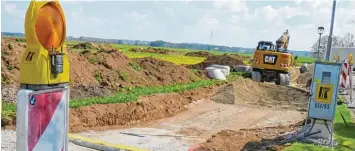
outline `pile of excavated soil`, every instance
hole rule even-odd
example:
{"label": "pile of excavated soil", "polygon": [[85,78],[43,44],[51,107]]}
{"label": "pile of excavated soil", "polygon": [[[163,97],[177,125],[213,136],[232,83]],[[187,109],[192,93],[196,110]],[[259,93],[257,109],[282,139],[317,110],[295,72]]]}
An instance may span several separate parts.
{"label": "pile of excavated soil", "polygon": [[198,148],[193,151],[205,151],[209,150],[218,151],[222,151],[253,150],[268,150],[279,151],[283,149],[283,146],[277,145],[284,139],[282,134],[295,131],[299,124],[294,124],[296,125],[271,127],[254,129],[243,129],[238,131],[228,130],[223,130],[214,135],[204,143],[200,144]]}
{"label": "pile of excavated soil", "polygon": [[[161,82],[161,84],[165,84],[168,83],[170,84],[178,82],[194,81],[201,80],[201,76],[203,78],[208,78],[203,74],[195,73],[190,70],[186,68],[177,68],[177,65],[173,64],[174,63],[159,60],[154,58],[148,57],[146,58],[138,58],[133,60],[140,65],[144,70],[144,74],[152,78],[152,81]],[[166,76],[166,75],[170,75],[171,76]]]}
{"label": "pile of excavated soil", "polygon": [[150,53],[165,54],[181,54],[178,52],[166,49],[161,48],[157,48],[149,47],[147,48],[132,48],[128,51],[137,52],[145,52]]}
{"label": "pile of excavated soil", "polygon": [[102,44],[89,42],[85,42],[83,43],[79,43],[74,45],[73,48],[77,49],[88,50],[94,50],[101,51],[110,50],[114,50],[114,48],[109,44]]}
{"label": "pile of excavated soil", "polygon": [[311,85],[311,82],[314,68],[314,64],[309,64],[308,67],[307,71],[304,73],[299,75],[298,80],[297,78],[296,83],[299,87],[309,89]]}
{"label": "pile of excavated soil", "polygon": [[19,87],[19,74],[20,74],[19,70],[20,66],[21,56],[23,52],[26,47],[26,43],[24,42],[20,42],[15,38],[10,37],[12,38],[5,38],[7,39],[2,38],[1,45],[1,76],[2,90],[1,88],[2,94],[2,100],[9,100],[14,101],[15,99],[16,94]]}
{"label": "pile of excavated soil", "polygon": [[[109,95],[124,87],[151,86],[163,85],[177,83],[185,83],[206,78],[206,76],[200,74],[192,71],[185,67],[173,64],[173,63],[151,58],[135,59],[130,59],[121,52],[113,49],[106,50],[102,50],[95,53],[88,52],[84,53],[67,52],[68,54],[70,65],[70,82],[71,90],[70,94],[72,99],[85,97],[104,96]],[[2,38],[2,101],[13,101],[19,86],[19,70],[21,58],[26,47],[26,43],[17,42],[15,38]]]}
{"label": "pile of excavated soil", "polygon": [[214,55],[212,54],[207,51],[198,51],[196,52],[190,52],[185,54],[185,56],[200,57],[209,57]]}
{"label": "pile of excavated soil", "polygon": [[205,88],[182,92],[183,93],[156,94],[157,95],[147,96],[141,97],[137,102],[133,102],[118,104],[112,104],[108,105],[104,104],[99,104],[83,107],[72,109],[70,111],[70,132],[77,132],[89,130],[104,130],[110,128],[114,128],[136,124],[142,123],[154,120],[168,117],[172,116],[184,110],[184,106],[194,101],[202,99],[208,98],[209,94],[213,91],[213,87],[208,87],[210,88]]}
{"label": "pile of excavated soil", "polygon": [[226,54],[222,55],[214,55],[210,56],[202,62],[198,64],[188,66],[195,69],[200,69],[202,70],[207,67],[213,64],[225,65],[233,67],[237,65],[246,65],[243,62],[243,58],[240,56],[236,54],[232,55]]}
{"label": "pile of excavated soil", "polygon": [[307,110],[307,93],[302,91],[297,90],[293,88],[289,87],[265,83],[258,83],[253,81],[249,79],[241,79],[220,88],[212,97],[211,95],[211,100],[220,103],[229,104],[244,105],[248,105],[256,107],[268,107],[276,109],[296,110],[303,111]]}

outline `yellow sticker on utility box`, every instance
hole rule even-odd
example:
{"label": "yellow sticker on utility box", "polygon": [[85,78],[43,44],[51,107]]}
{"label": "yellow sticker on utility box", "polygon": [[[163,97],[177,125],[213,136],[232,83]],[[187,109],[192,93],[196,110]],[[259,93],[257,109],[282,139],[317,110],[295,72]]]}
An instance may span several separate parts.
{"label": "yellow sticker on utility box", "polygon": [[331,84],[323,84],[317,83],[316,86],[316,90],[315,101],[319,103],[323,103],[330,104],[332,103],[333,85]]}

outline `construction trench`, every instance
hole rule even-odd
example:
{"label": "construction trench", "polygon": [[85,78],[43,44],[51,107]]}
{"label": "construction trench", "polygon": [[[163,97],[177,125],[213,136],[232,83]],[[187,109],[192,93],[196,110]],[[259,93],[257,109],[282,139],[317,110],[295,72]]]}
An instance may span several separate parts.
{"label": "construction trench", "polygon": [[[233,54],[214,55],[207,52],[194,52],[188,53],[176,52],[162,48],[133,48],[125,52],[108,44],[99,44],[88,42],[65,45],[66,27],[64,13],[58,1],[44,2],[31,1],[25,19],[25,39],[17,37],[2,37],[1,73],[2,81],[2,105],[5,106],[2,111],[2,150],[51,150],[89,151],[93,150],[116,151],[126,150],[135,151],[151,150],[156,151],[194,151],[217,150],[229,151],[240,150],[282,150],[285,143],[298,139],[300,128],[306,116],[309,95],[308,91],[313,70],[311,65],[306,73],[300,74],[299,68],[294,68],[284,61],[292,60],[292,55],[285,53],[283,62],[275,66],[292,68],[291,77],[285,71],[261,78],[259,69],[265,69],[262,65],[258,67],[253,66],[251,74],[253,81],[247,76],[249,72],[234,73],[231,79],[226,78],[234,71],[229,69],[239,65],[253,64],[251,58]],[[129,58],[130,54],[138,52],[165,55],[179,55],[179,58],[174,56],[169,59],[151,56],[140,58]],[[282,42],[286,51],[289,37],[287,29],[282,39],[277,41],[277,53]],[[275,57],[266,56],[267,63],[275,65]],[[275,84],[261,81],[268,80],[275,79]],[[220,68],[222,64],[226,68],[216,70],[208,67]],[[254,53],[255,57],[262,54]],[[303,135],[313,135],[307,132]],[[210,78],[224,81],[210,80]],[[69,137],[68,146],[66,141]],[[214,73],[215,77],[209,74]]]}
{"label": "construction trench", "polygon": [[[101,150],[181,150],[185,151],[194,147],[198,150],[214,149],[219,150],[239,150],[263,146],[249,146],[250,142],[257,142],[263,139],[271,139],[285,133],[295,131],[306,116],[308,89],[307,85],[313,70],[311,65],[306,73],[301,74],[296,67],[292,72],[291,87],[274,85],[273,83],[257,83],[248,78],[240,77],[233,81],[211,86],[174,93],[155,94],[141,97],[135,102],[112,104],[98,104],[70,109],[69,120],[69,127],[70,135],[69,150],[77,151],[94,150],[86,147],[95,148]],[[85,97],[113,95],[108,92],[121,88],[120,83],[126,87],[143,86],[155,86],[176,83],[186,83],[201,80],[208,79],[204,73],[198,72],[190,73],[189,68],[202,69],[211,64],[239,64],[244,63],[238,55],[229,56],[225,55],[208,57],[204,62],[191,66],[176,65],[169,62],[158,60],[153,58],[129,59],[122,53],[118,51],[111,51],[109,46],[107,51],[99,52],[94,56],[89,53],[70,53],[71,69],[72,80],[70,92],[72,99]],[[5,54],[2,60],[2,75],[6,80],[2,88],[2,98],[12,103],[18,84],[19,64],[20,56],[15,54],[22,54],[27,44],[10,38],[4,38],[2,42],[2,50]],[[15,126],[16,116],[11,119],[2,119],[2,150],[15,150],[16,141]],[[115,71],[125,71],[131,79],[114,78]],[[133,60],[143,68],[139,71],[134,71],[130,65]],[[91,62],[92,57],[98,57],[99,63]],[[233,139],[233,143],[226,141],[225,137]],[[82,65],[86,66],[88,70],[80,70]],[[101,79],[95,77],[99,70]],[[120,61],[120,65],[113,64]],[[100,60],[101,56],[105,60]]]}

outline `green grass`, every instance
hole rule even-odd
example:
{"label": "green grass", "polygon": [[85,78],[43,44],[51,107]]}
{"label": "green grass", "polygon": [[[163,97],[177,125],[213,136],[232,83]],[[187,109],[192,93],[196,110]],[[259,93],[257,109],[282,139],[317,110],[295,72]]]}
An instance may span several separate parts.
{"label": "green grass", "polygon": [[1,115],[3,119],[9,119],[15,116],[16,114],[16,104],[14,103],[4,103],[2,100],[2,108]]}
{"label": "green grass", "polygon": [[131,52],[127,51],[123,53],[128,56],[130,58],[140,58],[151,57],[162,60],[171,62],[178,65],[185,64],[197,64],[205,60],[207,58],[201,57],[195,57],[180,55],[159,54],[154,53],[138,52]]}
{"label": "green grass", "polygon": [[[223,83],[226,81],[215,80],[209,79],[207,80],[203,80],[187,83],[181,83],[169,85],[162,86],[144,87],[137,87],[130,90],[118,92],[115,96],[105,97],[101,97],[87,98],[72,100],[70,102],[70,108],[75,108],[97,104],[102,104],[123,103],[136,101],[141,96],[145,96],[160,93],[182,92],[188,90],[205,87]],[[12,103],[7,103],[3,102],[2,105],[3,106],[2,111],[2,116],[7,118],[12,117],[16,115],[16,104]],[[242,75],[242,73],[231,73],[229,77],[228,76],[228,81],[234,80]]]}
{"label": "green grass", "polygon": [[142,67],[140,65],[133,61],[132,60],[129,64],[133,69],[137,71],[141,71],[142,69]]}
{"label": "green grass", "polygon": [[[335,130],[335,139],[338,143],[338,145],[335,149],[335,150],[340,151],[354,151],[355,149],[355,125],[351,120],[351,116],[349,111],[345,105],[341,105],[337,107],[337,109],[335,115],[334,132]],[[332,148],[320,147],[313,145],[301,143],[295,143],[291,146],[286,148],[285,151],[332,151]],[[342,113],[344,117],[348,124],[348,127],[346,127],[341,117],[340,112]]]}
{"label": "green grass", "polygon": [[304,57],[298,57],[297,62],[300,63],[314,63],[316,60],[316,58]]}

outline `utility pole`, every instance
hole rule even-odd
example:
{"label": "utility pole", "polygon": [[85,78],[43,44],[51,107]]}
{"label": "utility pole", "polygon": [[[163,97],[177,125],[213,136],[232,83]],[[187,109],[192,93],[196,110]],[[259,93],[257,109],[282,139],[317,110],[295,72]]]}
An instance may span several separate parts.
{"label": "utility pole", "polygon": [[336,0],[333,0],[332,16],[331,17],[330,31],[328,41],[326,56],[326,61],[330,61],[330,56],[332,44],[333,27],[334,23],[335,13],[336,4]]}

